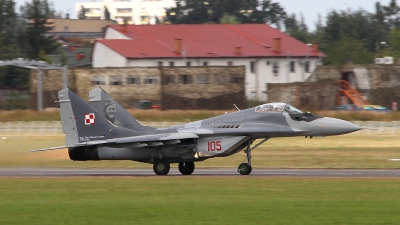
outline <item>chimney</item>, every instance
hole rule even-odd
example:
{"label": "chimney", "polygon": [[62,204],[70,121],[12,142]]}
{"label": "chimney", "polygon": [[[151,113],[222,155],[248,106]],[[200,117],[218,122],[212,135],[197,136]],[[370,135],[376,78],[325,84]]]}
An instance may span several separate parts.
{"label": "chimney", "polygon": [[127,33],[128,31],[128,25],[125,23],[121,25],[122,29],[121,32],[123,33]]}
{"label": "chimney", "polygon": [[175,52],[179,54],[183,53],[182,52],[182,39],[175,39]]}
{"label": "chimney", "polygon": [[319,52],[319,44],[315,42],[314,44],[313,42],[312,48],[312,52],[317,53]]}
{"label": "chimney", "polygon": [[277,52],[278,53],[282,52],[281,51],[281,38],[274,38],[273,41],[273,51]]}
{"label": "chimney", "polygon": [[235,54],[238,55],[242,55],[242,47],[235,47]]}

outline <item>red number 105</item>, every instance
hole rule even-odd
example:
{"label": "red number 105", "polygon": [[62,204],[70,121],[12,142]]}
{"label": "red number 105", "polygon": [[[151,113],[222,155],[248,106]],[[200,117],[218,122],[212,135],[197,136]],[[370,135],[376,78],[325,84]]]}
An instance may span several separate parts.
{"label": "red number 105", "polygon": [[208,142],[208,151],[221,151],[222,149],[221,141],[212,141]]}

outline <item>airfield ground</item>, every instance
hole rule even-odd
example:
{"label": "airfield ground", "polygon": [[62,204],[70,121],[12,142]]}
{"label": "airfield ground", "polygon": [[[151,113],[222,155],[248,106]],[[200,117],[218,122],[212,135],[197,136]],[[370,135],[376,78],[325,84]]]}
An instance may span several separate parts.
{"label": "airfield ground", "polygon": [[[272,178],[241,176],[236,177],[201,177],[179,176],[119,177],[19,178],[0,178],[0,224],[150,224],[305,224],[310,225],[351,224],[400,224],[400,179],[390,178],[295,178],[288,177]],[[268,168],[400,168],[400,162],[387,160],[400,157],[400,137],[391,135],[364,136],[360,135],[342,135],[344,136],[307,139],[303,137],[272,139],[253,152],[253,167]],[[46,137],[33,136],[29,137],[7,136],[7,139],[0,139],[0,167],[126,167],[150,167],[151,165],[127,161],[73,162],[69,160],[66,150],[35,153],[19,152],[31,149],[63,145],[64,140],[62,136]],[[243,152],[229,157],[212,159],[197,163],[196,167],[227,167],[234,168],[246,158]]]}

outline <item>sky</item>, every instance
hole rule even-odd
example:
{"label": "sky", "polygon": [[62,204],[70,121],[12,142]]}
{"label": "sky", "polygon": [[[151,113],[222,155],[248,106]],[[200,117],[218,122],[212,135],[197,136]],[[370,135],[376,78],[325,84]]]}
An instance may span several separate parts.
{"label": "sky", "polygon": [[[323,19],[331,9],[340,10],[345,10],[349,8],[354,10],[362,8],[367,11],[371,12],[375,12],[375,3],[378,1],[383,5],[388,5],[391,0],[277,0],[273,0],[273,2],[277,2],[283,7],[287,13],[299,15],[302,13],[305,19],[306,23],[311,30],[315,30],[315,24],[320,13]],[[53,2],[55,8],[57,12],[62,11],[65,16],[65,13],[70,13],[72,19],[76,19],[75,4],[77,2],[88,2],[97,1],[99,2],[103,0],[82,0],[78,1],[64,0],[48,0],[49,2]],[[15,0],[17,3],[17,9],[19,10],[20,5],[24,4],[28,0]],[[400,1],[397,1],[399,5]]]}

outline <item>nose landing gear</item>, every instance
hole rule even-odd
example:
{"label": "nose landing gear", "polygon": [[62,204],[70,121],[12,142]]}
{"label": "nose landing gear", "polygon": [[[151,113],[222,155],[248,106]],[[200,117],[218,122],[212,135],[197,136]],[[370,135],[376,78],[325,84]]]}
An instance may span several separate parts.
{"label": "nose landing gear", "polygon": [[238,172],[242,175],[248,175],[252,172],[251,159],[252,158],[251,153],[252,150],[258,147],[270,138],[265,138],[257,144],[251,148],[250,147],[252,140],[248,140],[247,143],[247,147],[245,151],[245,152],[247,156],[247,163],[244,163],[240,164],[238,168]]}

